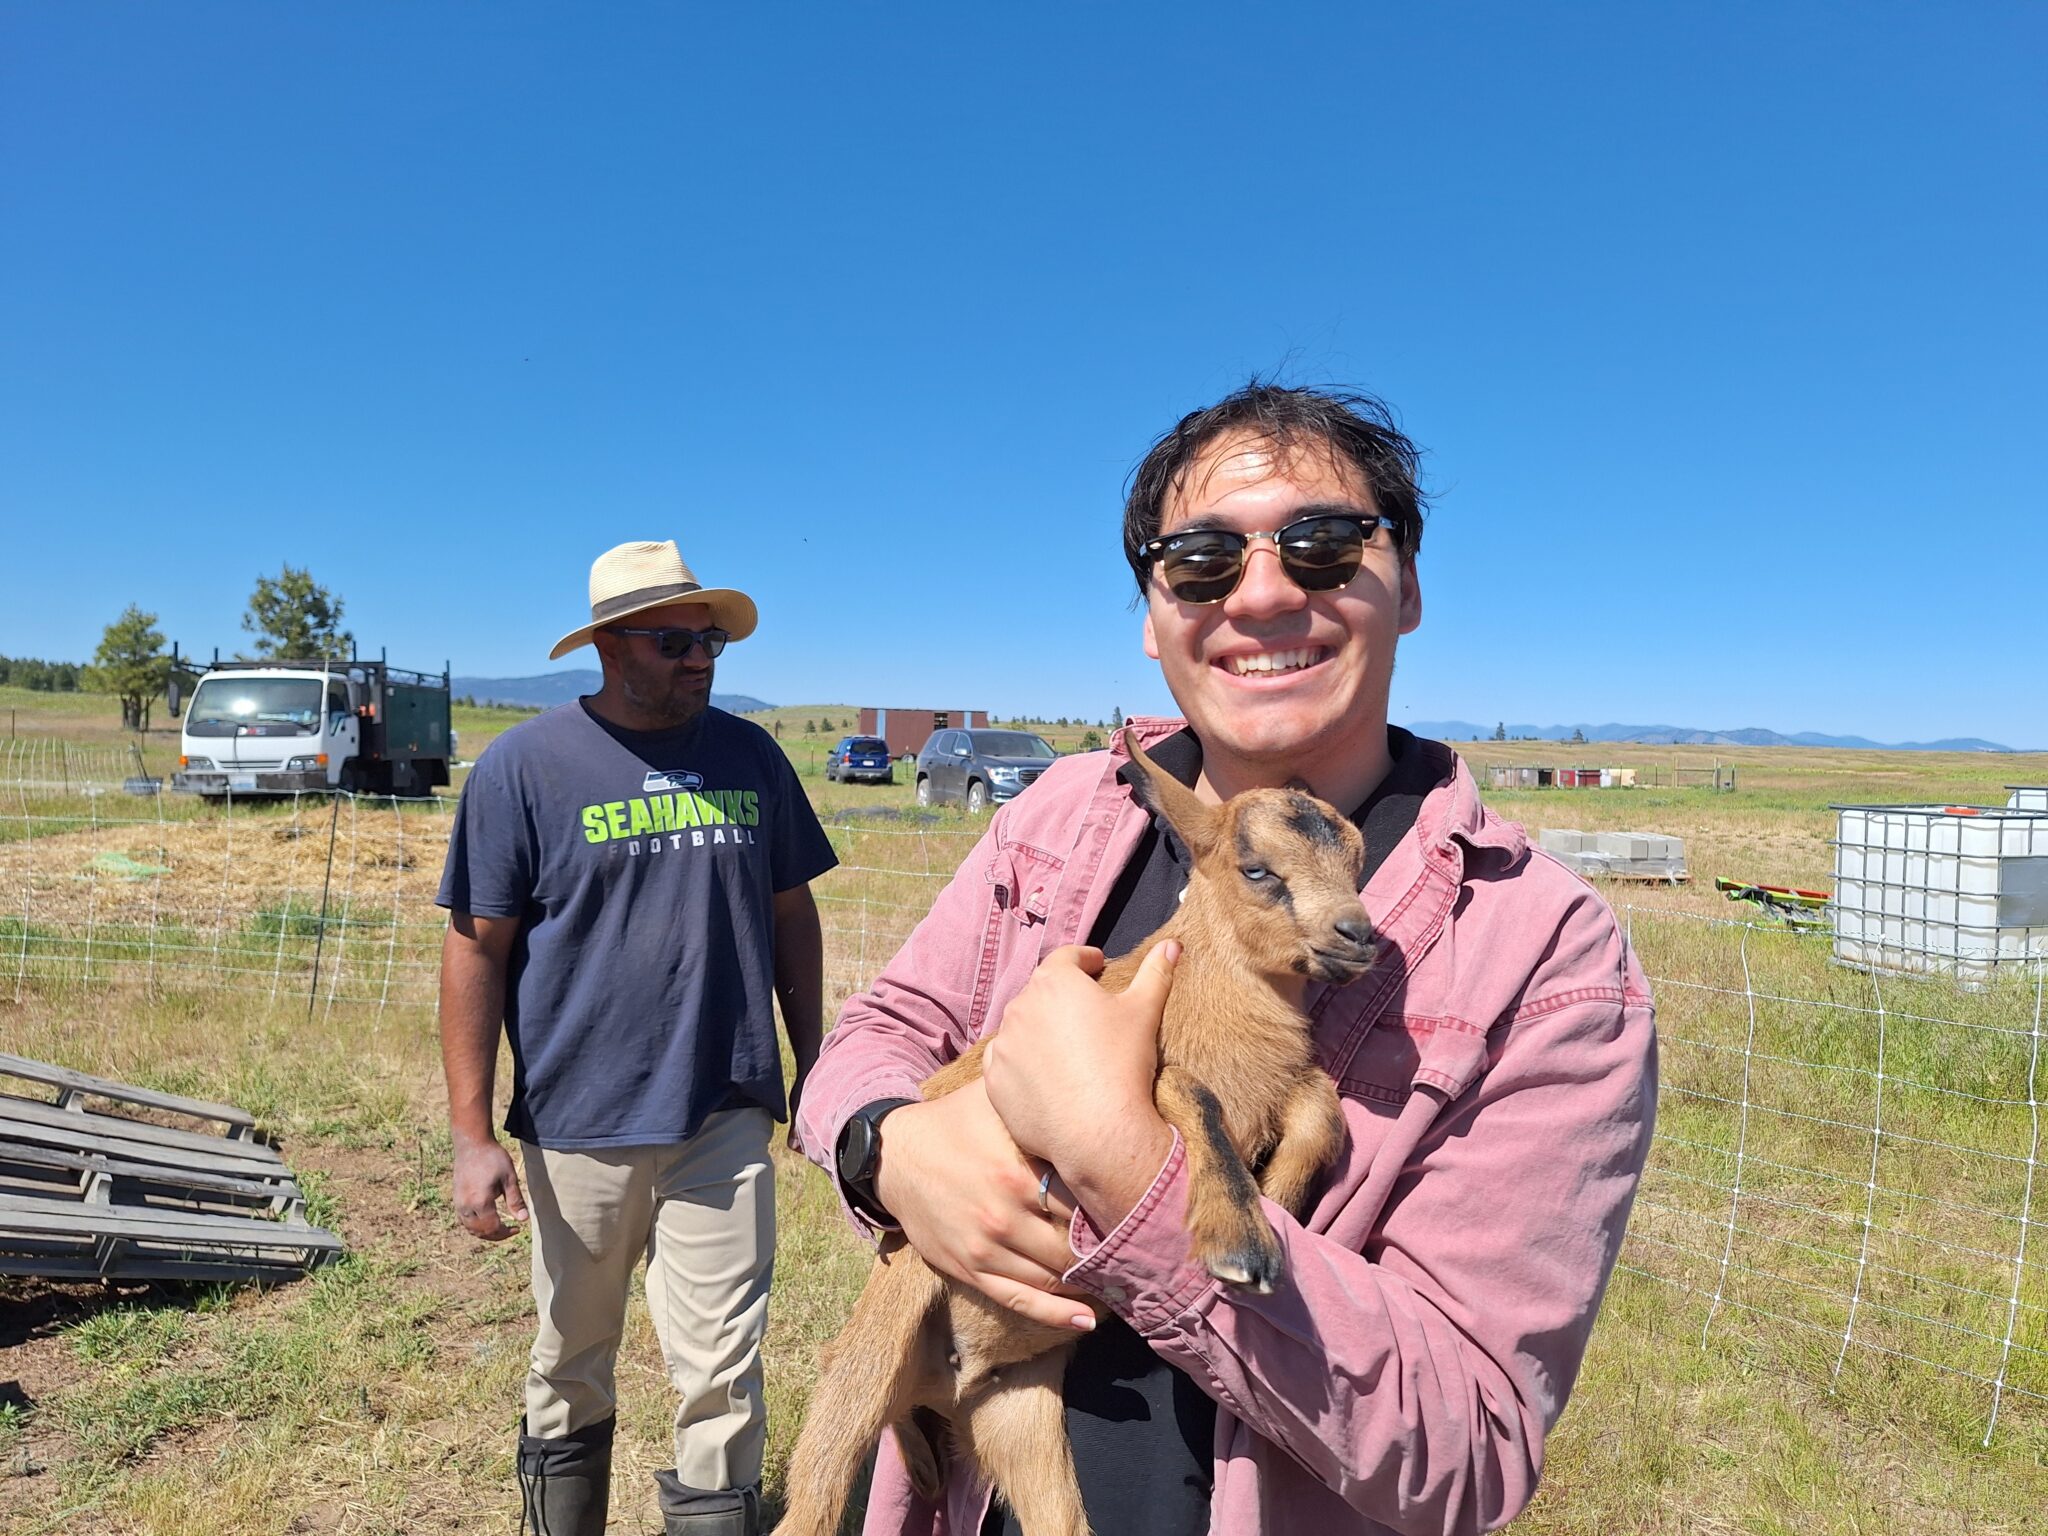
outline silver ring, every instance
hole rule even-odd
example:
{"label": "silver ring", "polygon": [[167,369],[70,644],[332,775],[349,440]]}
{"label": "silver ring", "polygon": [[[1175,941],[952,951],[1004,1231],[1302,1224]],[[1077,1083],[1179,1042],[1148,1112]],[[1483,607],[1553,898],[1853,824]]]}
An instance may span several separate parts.
{"label": "silver ring", "polygon": [[1049,1200],[1051,1183],[1053,1176],[1053,1170],[1049,1165],[1039,1180],[1038,1189],[1038,1203],[1043,1214],[1051,1215]]}

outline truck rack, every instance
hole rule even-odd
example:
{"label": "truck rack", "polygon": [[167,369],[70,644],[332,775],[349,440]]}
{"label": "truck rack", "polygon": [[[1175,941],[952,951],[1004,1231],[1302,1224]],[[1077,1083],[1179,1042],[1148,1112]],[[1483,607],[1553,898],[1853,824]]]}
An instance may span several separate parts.
{"label": "truck rack", "polygon": [[180,654],[178,643],[174,642],[171,655],[172,717],[179,713],[178,691],[184,679],[196,679],[211,671],[258,670],[267,669],[321,671],[346,677],[353,670],[363,671],[362,681],[367,681],[371,672],[385,682],[421,687],[448,689],[452,664],[446,661],[440,674],[391,666],[384,651],[376,658],[364,658],[352,651],[346,660],[338,656],[295,658],[221,658],[217,646],[210,662],[201,664]]}

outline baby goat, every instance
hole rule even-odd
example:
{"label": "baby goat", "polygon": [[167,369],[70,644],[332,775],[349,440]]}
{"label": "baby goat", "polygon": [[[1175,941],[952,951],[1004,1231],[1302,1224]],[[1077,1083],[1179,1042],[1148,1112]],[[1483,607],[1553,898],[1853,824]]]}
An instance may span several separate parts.
{"label": "baby goat", "polygon": [[[1100,984],[1122,992],[1153,944],[1175,938],[1184,944],[1163,1017],[1154,1103],[1186,1143],[1192,1250],[1212,1274],[1235,1287],[1268,1294],[1280,1279],[1283,1255],[1258,1195],[1301,1215],[1314,1178],[1339,1152],[1345,1132],[1334,1083],[1313,1063],[1302,1000],[1308,978],[1341,985],[1363,974],[1373,955],[1372,933],[1356,894],[1365,850],[1357,828],[1328,804],[1296,789],[1255,789],[1213,808],[1156,767],[1127,733],[1139,801],[1163,816],[1193,857],[1185,896],[1175,916],[1129,955],[1106,967]],[[1066,1432],[1061,1388],[1075,1334],[1020,1318],[970,1287],[944,1279],[892,1234],[828,1358],[790,1467],[787,1510],[775,1536],[833,1536],[858,1467],[882,1427],[895,1429],[913,1482],[928,1498],[938,1495],[941,1479],[933,1416],[951,1423],[951,1453],[972,1455],[1015,1511],[1027,1536],[1088,1536]],[[978,1078],[984,1046],[979,1044],[922,1084],[924,1098],[937,1098]]]}

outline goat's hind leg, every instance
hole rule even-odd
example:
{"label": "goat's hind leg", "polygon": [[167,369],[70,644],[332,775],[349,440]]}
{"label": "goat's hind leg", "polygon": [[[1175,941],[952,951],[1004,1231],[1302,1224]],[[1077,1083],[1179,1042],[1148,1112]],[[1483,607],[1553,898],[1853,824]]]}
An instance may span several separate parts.
{"label": "goat's hind leg", "polygon": [[1070,1350],[1057,1350],[1003,1368],[989,1384],[963,1403],[959,1425],[979,1465],[1016,1514],[1024,1536],[1091,1536],[1066,1431],[1063,1383]]}
{"label": "goat's hind leg", "polygon": [[905,1418],[913,1407],[919,1383],[942,1367],[945,1346],[934,1334],[945,1284],[912,1251],[900,1246],[885,1249],[836,1341],[810,1403],[788,1472],[785,1513],[774,1536],[836,1536],[841,1516],[864,1459],[883,1428]]}
{"label": "goat's hind leg", "polygon": [[950,1436],[949,1422],[930,1408],[918,1406],[909,1415],[896,1419],[891,1425],[908,1478],[915,1492],[930,1502],[939,1502],[943,1492],[944,1447]]}
{"label": "goat's hind leg", "polygon": [[1164,1065],[1155,1084],[1155,1103],[1161,1114],[1182,1133],[1189,1167],[1188,1225],[1195,1253],[1211,1274],[1235,1286],[1261,1294],[1272,1293],[1283,1271],[1280,1244],[1260,1205],[1260,1190],[1228,1137],[1222,1107],[1213,1090],[1182,1067]]}
{"label": "goat's hind leg", "polygon": [[1310,1070],[1296,1086],[1282,1110],[1282,1132],[1259,1180],[1264,1195],[1297,1217],[1305,1217],[1309,1191],[1318,1175],[1339,1156],[1346,1134],[1339,1094],[1331,1077],[1319,1070]]}

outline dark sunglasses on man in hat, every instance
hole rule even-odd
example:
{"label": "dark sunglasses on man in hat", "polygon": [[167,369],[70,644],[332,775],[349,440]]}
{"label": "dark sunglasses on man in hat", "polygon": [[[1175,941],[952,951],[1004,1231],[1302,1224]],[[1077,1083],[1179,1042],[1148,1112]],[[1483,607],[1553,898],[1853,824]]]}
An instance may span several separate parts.
{"label": "dark sunglasses on man in hat", "polygon": [[606,632],[617,635],[654,638],[658,652],[663,659],[678,660],[687,657],[693,648],[701,644],[708,659],[720,655],[731,637],[728,631],[718,628],[698,630],[684,627],[640,628],[615,625],[606,627]]}

